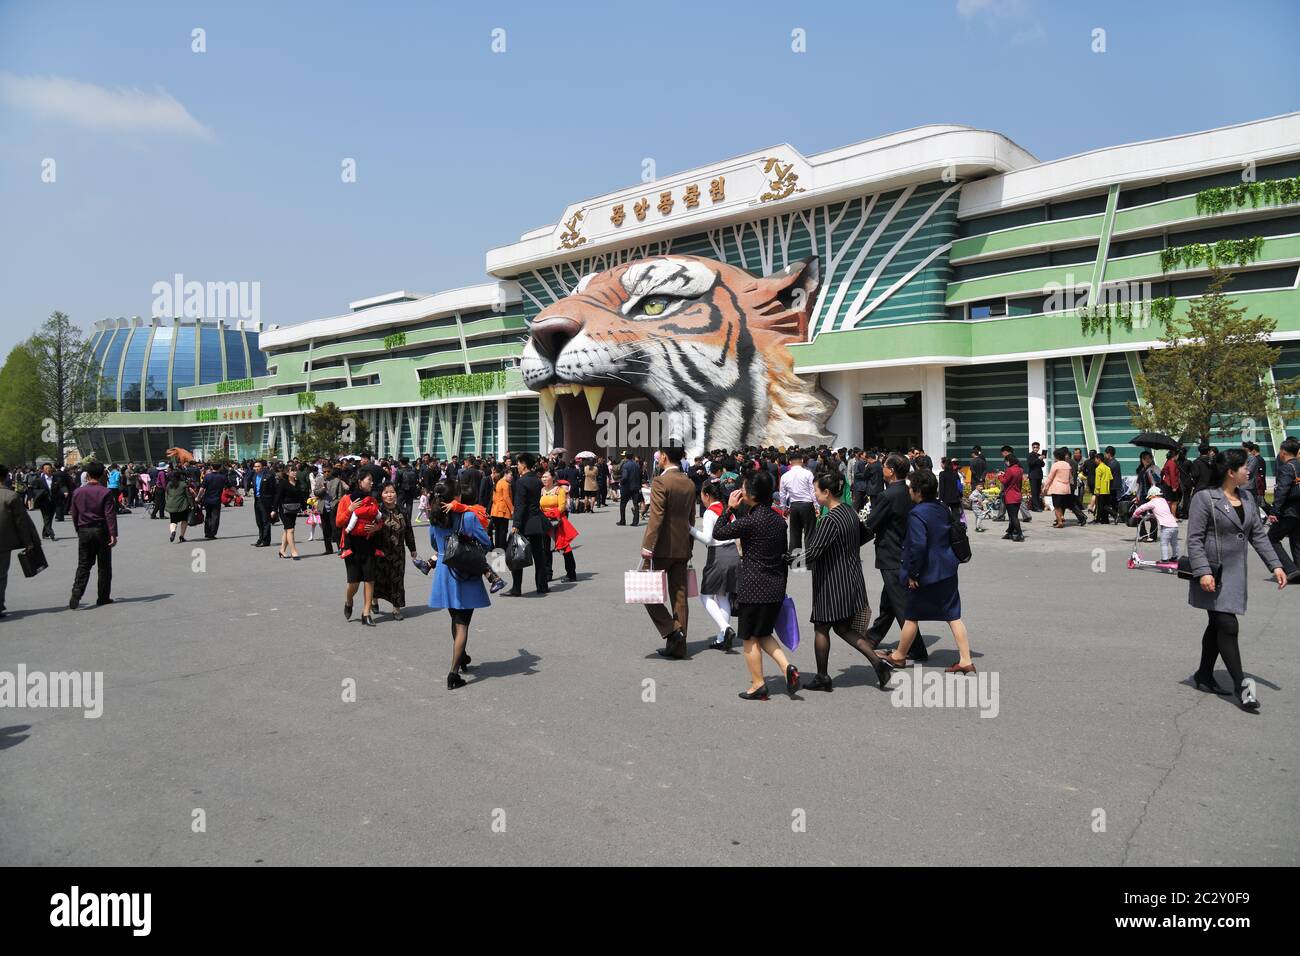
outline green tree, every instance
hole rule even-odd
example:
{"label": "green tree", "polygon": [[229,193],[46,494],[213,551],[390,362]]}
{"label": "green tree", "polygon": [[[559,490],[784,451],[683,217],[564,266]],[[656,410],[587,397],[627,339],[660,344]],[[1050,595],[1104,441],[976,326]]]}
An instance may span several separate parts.
{"label": "green tree", "polygon": [[37,457],[48,456],[59,462],[58,451],[53,443],[44,440],[45,420],[48,415],[40,382],[39,364],[28,343],[22,343],[11,350],[0,373],[0,460],[12,465],[34,462]]}
{"label": "green tree", "polygon": [[30,340],[29,346],[37,362],[41,399],[50,422],[49,439],[59,450],[58,458],[62,460],[62,450],[75,443],[75,433],[95,427],[102,418],[96,406],[96,400],[100,390],[100,375],[90,343],[65,313],[55,311]]}
{"label": "green tree", "polygon": [[326,402],[304,416],[305,431],[298,435],[298,457],[305,459],[323,458],[333,460],[344,454],[355,454],[366,447],[370,438],[369,427],[359,416],[343,412],[332,402]]}
{"label": "green tree", "polygon": [[1268,374],[1282,351],[1268,342],[1278,322],[1262,315],[1247,319],[1247,310],[1223,292],[1232,276],[1215,269],[1208,292],[1190,302],[1186,317],[1169,317],[1161,337],[1162,347],[1151,350],[1136,380],[1142,404],[1128,403],[1133,425],[1140,430],[1162,432],[1173,437],[1208,442],[1214,438],[1240,432],[1244,418],[1267,422],[1271,416],[1291,417],[1300,401],[1300,377],[1268,383]]}

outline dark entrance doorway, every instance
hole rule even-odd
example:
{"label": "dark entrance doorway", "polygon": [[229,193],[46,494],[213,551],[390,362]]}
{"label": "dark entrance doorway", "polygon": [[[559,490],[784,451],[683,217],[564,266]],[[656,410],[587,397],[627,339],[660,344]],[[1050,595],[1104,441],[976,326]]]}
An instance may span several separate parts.
{"label": "dark entrance doorway", "polygon": [[903,452],[921,445],[922,416],[920,392],[862,394],[863,447]]}

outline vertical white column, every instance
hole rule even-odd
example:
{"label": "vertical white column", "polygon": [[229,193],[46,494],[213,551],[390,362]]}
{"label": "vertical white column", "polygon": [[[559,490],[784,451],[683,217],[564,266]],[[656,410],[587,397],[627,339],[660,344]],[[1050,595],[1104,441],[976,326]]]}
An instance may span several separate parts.
{"label": "vertical white column", "polygon": [[819,387],[833,396],[838,402],[827,423],[827,429],[835,434],[834,447],[861,447],[863,439],[862,428],[861,396],[858,386],[858,373],[852,369],[838,372],[819,373]]}
{"label": "vertical white column", "polygon": [[[1027,361],[1028,379],[1028,440],[1030,442],[1039,441],[1045,449],[1049,449],[1047,432],[1046,363],[1043,359]],[[1024,450],[1017,449],[1018,454],[1027,454],[1029,450],[1027,446]]]}
{"label": "vertical white column", "polygon": [[930,365],[922,367],[922,435],[923,447],[937,468],[941,458],[948,454],[947,441],[948,437],[946,403],[945,366]]}
{"label": "vertical white column", "polygon": [[551,421],[545,413],[540,399],[537,403],[537,412],[539,420],[539,453],[545,456],[554,446],[554,433]]}
{"label": "vertical white column", "polygon": [[502,459],[508,450],[508,399],[502,398],[496,401],[497,429],[497,457]]}

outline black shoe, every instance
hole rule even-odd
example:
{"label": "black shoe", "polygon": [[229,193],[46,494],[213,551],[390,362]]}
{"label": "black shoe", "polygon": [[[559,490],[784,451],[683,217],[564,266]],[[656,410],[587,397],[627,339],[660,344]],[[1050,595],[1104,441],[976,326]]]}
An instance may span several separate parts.
{"label": "black shoe", "polygon": [[658,655],[671,659],[686,659],[687,642],[684,633],[680,630],[676,630],[666,638],[666,646],[658,650]]}
{"label": "black shoe", "polygon": [[723,650],[727,653],[731,653],[733,649],[736,638],[736,631],[729,626],[726,630],[723,642]]}
{"label": "black shoe", "polygon": [[1247,688],[1241,691],[1239,697],[1241,708],[1246,711],[1256,713],[1260,711],[1260,704],[1251,689]]}
{"label": "black shoe", "polygon": [[463,652],[457,669],[462,672],[466,672],[471,664],[472,660],[468,652]]}
{"label": "black shoe", "polygon": [[1085,526],[1087,523],[1086,517],[1080,516],[1078,519],[1078,526],[1081,527]]}
{"label": "black shoe", "polygon": [[97,606],[101,606],[115,603],[114,599],[110,598],[100,599],[95,602]]}
{"label": "black shoe", "polygon": [[353,604],[349,603],[345,603],[344,612],[345,620],[350,620],[353,612]]}
{"label": "black shoe", "polygon": [[1002,536],[1002,540],[1012,540],[1012,533],[1008,532]]}
{"label": "black shoe", "polygon": [[1019,534],[1012,537],[1011,540],[1015,543],[1022,543],[1026,540],[1022,534]]}
{"label": "black shoe", "polygon": [[169,542],[175,543],[176,538],[176,531],[171,531],[169,537]]}
{"label": "black shoe", "polygon": [[818,691],[833,692],[833,682],[829,675],[821,674],[816,674],[808,683],[804,685],[804,688],[811,691]]}
{"label": "black shoe", "polygon": [[800,675],[795,665],[791,664],[786,667],[787,695],[793,698],[799,689],[800,683]]}
{"label": "black shoe", "polygon": [[400,608],[394,608],[392,616],[394,620],[400,621],[404,621],[404,616]]}
{"label": "black shoe", "polygon": [[505,596],[516,597],[522,597],[521,591],[512,589],[505,592],[504,593]]}
{"label": "black shoe", "polygon": [[572,582],[577,583],[578,579],[575,573],[574,575],[565,575],[564,580],[568,582]]}
{"label": "black shoe", "polygon": [[882,690],[886,690],[894,672],[894,666],[883,660],[875,669],[879,687]]}
{"label": "black shoe", "polygon": [[1197,689],[1203,692],[1216,694],[1226,696],[1230,696],[1232,692],[1221,687],[1213,677],[1207,678],[1197,675],[1193,675],[1194,682]]}
{"label": "black shoe", "polygon": [[770,694],[765,684],[758,689],[753,691],[739,693],[739,698],[743,700],[756,700],[765,701],[770,699]]}
{"label": "black shoe", "polygon": [[457,674],[452,672],[447,675],[447,690],[454,690],[464,686],[465,686],[467,682]]}
{"label": "black shoe", "polygon": [[620,522],[616,522],[616,526],[626,526],[626,522],[624,521],[618,521]]}
{"label": "black shoe", "polygon": [[364,626],[375,627],[376,625],[371,615],[362,614],[361,619],[361,624]]}
{"label": "black shoe", "polygon": [[78,609],[80,599],[80,595],[73,594],[71,597],[68,605],[70,610],[74,610]]}
{"label": "black shoe", "polygon": [[920,663],[928,662],[929,658],[928,651],[919,635],[906,655],[907,659]]}

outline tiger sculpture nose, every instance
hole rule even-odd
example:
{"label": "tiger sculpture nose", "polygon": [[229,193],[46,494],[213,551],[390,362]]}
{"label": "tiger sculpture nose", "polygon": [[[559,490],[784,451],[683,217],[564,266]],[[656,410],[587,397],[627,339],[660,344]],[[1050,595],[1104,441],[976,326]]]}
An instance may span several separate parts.
{"label": "tiger sculpture nose", "polygon": [[549,315],[534,322],[531,331],[531,337],[534,347],[540,356],[550,362],[554,363],[564,348],[582,329],[582,323],[575,319],[561,315]]}

